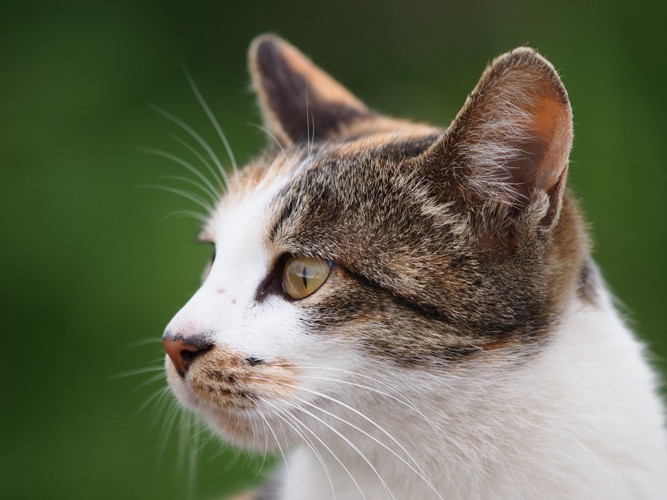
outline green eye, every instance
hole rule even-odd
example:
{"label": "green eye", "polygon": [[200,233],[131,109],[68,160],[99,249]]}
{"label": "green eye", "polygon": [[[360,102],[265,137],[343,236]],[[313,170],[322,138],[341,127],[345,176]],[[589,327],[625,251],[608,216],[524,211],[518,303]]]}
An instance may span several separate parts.
{"label": "green eye", "polygon": [[312,294],[325,282],[329,275],[333,264],[331,261],[320,258],[290,256],[286,261],[283,268],[282,277],[282,286],[285,293],[293,299],[302,299]]}

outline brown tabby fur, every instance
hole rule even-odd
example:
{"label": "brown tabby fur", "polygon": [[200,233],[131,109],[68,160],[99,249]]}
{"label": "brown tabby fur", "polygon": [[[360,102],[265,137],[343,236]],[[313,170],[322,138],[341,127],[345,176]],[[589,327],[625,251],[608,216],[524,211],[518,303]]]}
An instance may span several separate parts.
{"label": "brown tabby fur", "polygon": [[[322,288],[318,293],[299,302],[314,333],[347,336],[360,340],[370,353],[404,364],[445,363],[502,347],[530,353],[526,346],[549,339],[547,334],[570,295],[579,291],[593,297],[590,287],[582,285],[590,274],[585,258],[589,250],[576,202],[563,186],[571,137],[568,97],[551,65],[530,49],[518,49],[498,59],[489,68],[457,118],[447,130],[386,118],[370,110],[286,42],[268,35],[257,39],[251,47],[250,66],[267,124],[284,151],[275,150],[248,167],[230,187],[229,204],[262,181],[290,174],[291,179],[272,202],[265,240],[276,262],[285,254],[324,256],[336,263],[330,278],[336,285]],[[484,163],[484,151],[476,152],[477,142],[505,139],[514,130],[492,129],[488,123],[502,123],[506,110],[496,103],[512,92],[521,97],[513,104],[526,126],[511,138],[517,149],[502,153],[513,163],[499,174]]]}

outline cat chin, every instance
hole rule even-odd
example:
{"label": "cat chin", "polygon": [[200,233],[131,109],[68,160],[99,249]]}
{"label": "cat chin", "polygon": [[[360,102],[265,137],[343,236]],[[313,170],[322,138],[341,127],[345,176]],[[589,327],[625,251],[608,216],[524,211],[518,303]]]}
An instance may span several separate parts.
{"label": "cat chin", "polygon": [[179,375],[171,362],[167,359],[166,366],[167,378],[170,388],[181,405],[188,410],[204,418],[212,430],[220,437],[226,441],[243,448],[253,448],[252,444],[257,438],[253,431],[255,430],[255,424],[251,416],[252,411],[226,406],[213,405],[197,396],[191,389],[186,381]]}
{"label": "cat chin", "polygon": [[251,414],[252,412],[245,413],[233,410],[213,410],[209,409],[201,412],[209,426],[213,432],[226,442],[243,449],[252,449],[258,447],[258,439],[257,424]]}

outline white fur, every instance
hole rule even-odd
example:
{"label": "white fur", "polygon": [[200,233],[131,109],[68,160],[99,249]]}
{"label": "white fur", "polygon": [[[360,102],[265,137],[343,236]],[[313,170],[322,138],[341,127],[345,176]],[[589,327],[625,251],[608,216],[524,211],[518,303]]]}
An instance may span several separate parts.
{"label": "white fur", "polygon": [[[561,326],[553,335],[553,340],[543,352],[518,365],[493,366],[492,362],[465,367],[440,377],[366,366],[365,373],[382,380],[385,392],[390,384],[424,415],[393,401],[358,401],[358,408],[399,441],[423,468],[423,475],[429,478],[442,498],[487,498],[667,499],[667,440],[665,436],[662,407],[655,393],[656,378],[643,359],[642,346],[634,339],[606,298],[600,310],[574,302]],[[396,499],[438,498],[425,481],[376,443],[353,432],[354,442],[371,460]],[[304,446],[291,457],[289,483],[284,486],[281,499],[332,498],[331,487],[320,463]],[[367,499],[391,498],[373,472],[349,445],[333,437],[329,445],[353,473]],[[363,498],[345,471],[324,451],[322,456],[336,484],[337,498]],[[363,426],[389,446],[393,443],[372,425]],[[405,459],[408,455],[391,446]]]}
{"label": "white fur", "polygon": [[[667,497],[667,442],[655,377],[643,359],[642,348],[620,319],[605,295],[599,307],[573,301],[557,329],[550,333],[550,341],[524,360],[513,359],[496,351],[449,367],[408,369],[365,355],[343,331],[339,337],[326,338],[303,330],[298,305],[273,296],[257,304],[254,293],[272,265],[263,240],[266,207],[281,185],[278,181],[274,187],[259,190],[217,214],[213,226],[218,250],[216,261],[203,285],[167,327],[187,335],[210,331],[216,343],[248,356],[288,359],[299,371],[293,394],[286,400],[260,399],[258,409],[246,415],[255,433],[246,440],[227,436],[248,447],[279,449],[292,448],[280,495],[281,499],[426,499],[551,498],[658,499]],[[182,403],[198,407],[185,382],[173,375],[169,380]],[[210,408],[202,409],[220,434],[227,435],[224,427]]]}

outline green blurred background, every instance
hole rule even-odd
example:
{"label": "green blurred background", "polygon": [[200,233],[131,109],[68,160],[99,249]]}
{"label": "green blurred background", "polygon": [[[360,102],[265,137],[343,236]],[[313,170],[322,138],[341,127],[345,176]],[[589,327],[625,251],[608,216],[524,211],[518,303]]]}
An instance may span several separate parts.
{"label": "green blurred background", "polygon": [[523,43],[538,47],[561,72],[574,107],[576,139],[570,179],[581,197],[595,237],[597,259],[640,335],[648,341],[664,374],[667,351],[665,324],[667,233],[664,216],[667,184],[665,2],[556,2],[472,0],[460,3],[418,0],[407,2],[170,2],[124,0],[106,4],[90,2],[4,2],[0,19],[0,167],[0,240],[2,341],[0,433],[0,498],[214,498],[252,482],[259,459],[247,468],[245,457],[230,467],[230,454],[211,442],[199,453],[196,478],[188,473],[187,458],[178,461],[178,423],[163,433],[169,412],[150,398],[163,386],[160,381],[141,386],[158,372],[123,378],[112,376],[160,363],[160,344],[145,339],[158,339],[165,324],[195,289],[210,250],[193,244],[198,223],[187,219],[164,217],[174,210],[196,208],[186,200],[167,193],[137,188],[141,184],[178,182],[159,180],[163,175],[184,175],[176,164],[137,152],[140,145],[188,155],[168,134],[186,135],[148,108],[152,102],[186,120],[212,144],[220,144],[188,86],[181,64],[186,63],[228,135],[237,157],[245,160],[265,143],[262,133],[246,124],[259,121],[245,68],[247,43],[260,32],[274,31],[292,41],[379,111],[447,125],[491,57]]}

